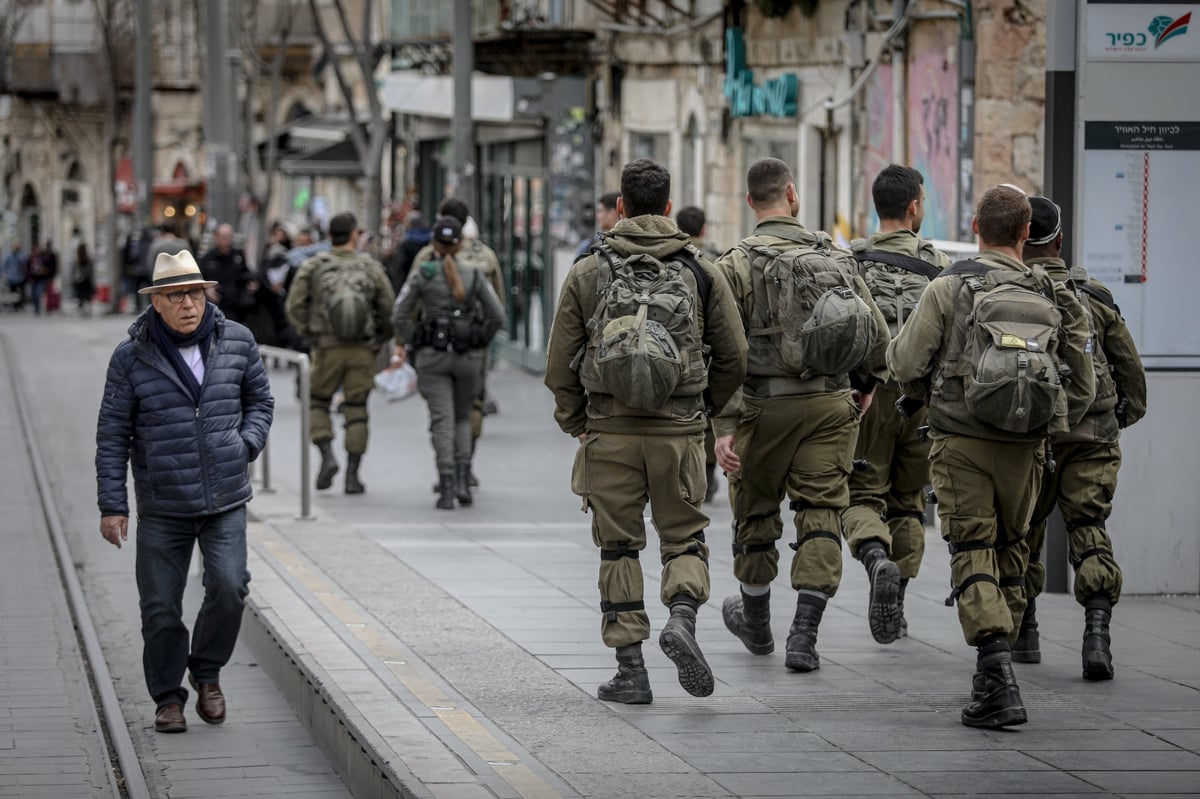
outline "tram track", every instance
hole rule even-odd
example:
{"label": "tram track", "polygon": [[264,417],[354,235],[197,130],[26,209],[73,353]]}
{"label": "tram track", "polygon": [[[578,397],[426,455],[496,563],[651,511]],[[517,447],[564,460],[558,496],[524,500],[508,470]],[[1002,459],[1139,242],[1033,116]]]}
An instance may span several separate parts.
{"label": "tram track", "polygon": [[150,799],[151,794],[141,769],[138,756],[128,729],[105,657],[76,570],[43,455],[37,438],[30,402],[23,389],[8,336],[0,335],[0,354],[11,378],[8,382],[14,413],[30,466],[30,473],[36,487],[36,499],[48,533],[60,580],[60,584],[73,625],[78,646],[79,662],[88,684],[97,723],[95,727],[103,737],[104,748],[108,755],[108,782],[112,796],[124,799]]}

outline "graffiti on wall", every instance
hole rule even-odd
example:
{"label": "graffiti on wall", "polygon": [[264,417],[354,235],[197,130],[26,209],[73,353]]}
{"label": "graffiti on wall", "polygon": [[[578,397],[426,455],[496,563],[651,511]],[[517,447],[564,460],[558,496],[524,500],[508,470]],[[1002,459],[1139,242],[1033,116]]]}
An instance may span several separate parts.
{"label": "graffiti on wall", "polygon": [[866,89],[866,139],[863,160],[863,206],[866,211],[866,228],[854,232],[858,235],[864,235],[877,229],[879,220],[871,198],[872,183],[881,170],[892,162],[894,149],[893,132],[894,105],[892,94],[893,68],[892,64],[881,64],[870,77]]}
{"label": "graffiti on wall", "polygon": [[947,58],[944,51],[931,50],[917,55],[909,64],[908,89],[909,106],[908,130],[910,165],[924,174],[926,191],[926,217],[920,232],[928,238],[957,239],[958,131],[958,79],[956,65]]}

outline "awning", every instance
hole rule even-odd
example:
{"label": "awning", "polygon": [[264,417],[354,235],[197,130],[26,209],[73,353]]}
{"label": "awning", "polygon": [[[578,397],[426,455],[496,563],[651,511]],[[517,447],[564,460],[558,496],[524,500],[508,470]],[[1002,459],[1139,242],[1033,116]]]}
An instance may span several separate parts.
{"label": "awning", "polygon": [[[363,172],[358,154],[350,134],[350,122],[343,120],[324,120],[313,118],[305,118],[292,123],[276,134],[277,148],[275,171],[291,176],[323,176],[353,178],[362,177]],[[266,170],[267,140],[258,142],[260,167]]]}

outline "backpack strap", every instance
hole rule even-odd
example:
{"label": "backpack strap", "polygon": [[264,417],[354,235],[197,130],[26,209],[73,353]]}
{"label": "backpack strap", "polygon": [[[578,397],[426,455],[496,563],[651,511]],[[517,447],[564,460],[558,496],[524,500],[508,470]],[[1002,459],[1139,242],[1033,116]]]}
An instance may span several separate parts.
{"label": "backpack strap", "polygon": [[919,258],[898,253],[873,250],[868,250],[860,253],[855,251],[855,256],[860,263],[873,262],[886,264],[931,279],[942,273],[933,265]]}
{"label": "backpack strap", "polygon": [[701,306],[707,318],[709,311],[709,303],[713,283],[712,278],[701,266],[693,254],[688,248],[684,247],[669,257],[668,261],[678,262],[688,267],[692,272],[696,281]]}
{"label": "backpack strap", "polygon": [[949,276],[954,275],[966,277],[971,276],[981,277],[998,268],[998,267],[972,259],[969,259],[957,262],[950,267],[940,272],[940,276]]}

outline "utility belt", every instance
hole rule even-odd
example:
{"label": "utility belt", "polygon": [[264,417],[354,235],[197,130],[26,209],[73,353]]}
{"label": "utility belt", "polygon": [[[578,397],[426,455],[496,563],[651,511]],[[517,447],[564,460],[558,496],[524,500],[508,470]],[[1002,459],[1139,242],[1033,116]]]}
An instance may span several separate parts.
{"label": "utility belt", "polygon": [[783,396],[817,394],[835,392],[849,387],[848,379],[843,376],[825,376],[821,375],[803,379],[796,377],[777,375],[773,376],[749,375],[744,382],[744,391],[751,396],[762,399]]}
{"label": "utility belt", "polygon": [[441,351],[462,353],[486,347],[488,343],[483,321],[462,315],[457,311],[452,314],[445,314],[421,320],[415,327],[411,343],[414,348],[429,347]]}

